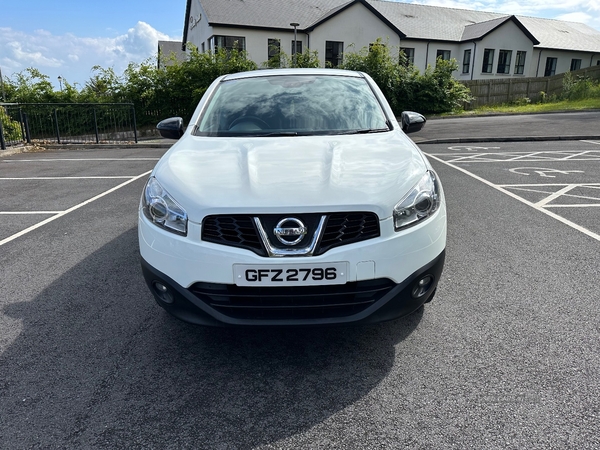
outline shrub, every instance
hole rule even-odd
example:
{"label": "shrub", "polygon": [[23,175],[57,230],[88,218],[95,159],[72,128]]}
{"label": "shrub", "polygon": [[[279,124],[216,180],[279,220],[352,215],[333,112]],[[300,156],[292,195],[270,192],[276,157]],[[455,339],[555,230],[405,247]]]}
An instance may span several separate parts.
{"label": "shrub", "polygon": [[596,98],[600,97],[600,83],[589,78],[580,76],[575,77],[568,71],[563,78],[563,90],[560,96],[561,99],[572,100],[580,100],[590,98]]}
{"label": "shrub", "polygon": [[23,139],[21,127],[19,122],[12,120],[6,111],[4,107],[0,107],[0,121],[2,125],[4,137],[5,141],[22,141]]}
{"label": "shrub", "polygon": [[412,110],[424,113],[437,113],[453,111],[461,108],[464,102],[470,101],[472,97],[469,89],[454,78],[451,73],[459,68],[455,60],[447,61],[438,58],[435,69],[429,66],[422,75],[415,66],[407,62],[404,54],[398,51],[398,58],[392,57],[388,45],[379,39],[368,48],[364,48],[357,52],[344,54],[343,69],[362,71],[368,73],[380,87],[396,115],[405,110]]}

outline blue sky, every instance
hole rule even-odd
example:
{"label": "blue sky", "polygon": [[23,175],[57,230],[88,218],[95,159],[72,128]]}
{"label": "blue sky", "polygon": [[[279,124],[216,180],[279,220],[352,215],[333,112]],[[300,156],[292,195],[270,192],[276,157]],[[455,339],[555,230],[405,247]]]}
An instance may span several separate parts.
{"label": "blue sky", "polygon": [[48,76],[53,83],[58,87],[57,77],[61,76],[72,84],[77,83],[81,86],[92,76],[92,66],[99,65],[106,68],[111,67],[120,75],[130,61],[141,62],[155,54],[158,40],[182,40],[186,0],[22,0],[18,1],[0,0],[0,68],[4,77],[10,77],[28,67],[35,67]]}
{"label": "blue sky", "polygon": [[[92,76],[92,66],[112,67],[120,75],[129,62],[141,62],[156,54],[157,40],[182,40],[186,0],[22,0],[18,1],[0,0],[0,68],[4,77],[10,77],[28,67],[34,67],[50,77],[51,81],[56,85],[58,76],[81,86]],[[600,30],[600,0],[407,0],[413,3],[487,11],[581,22]]]}

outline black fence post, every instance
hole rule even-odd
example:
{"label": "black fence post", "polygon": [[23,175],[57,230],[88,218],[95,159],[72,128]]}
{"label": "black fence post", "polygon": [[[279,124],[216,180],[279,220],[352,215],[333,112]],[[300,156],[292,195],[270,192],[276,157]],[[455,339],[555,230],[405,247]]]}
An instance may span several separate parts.
{"label": "black fence post", "polygon": [[25,132],[23,115],[22,108],[19,107],[19,114],[20,122],[21,134],[22,140],[25,140]]}
{"label": "black fence post", "polygon": [[57,141],[59,145],[61,143],[60,138],[59,126],[58,121],[57,109],[55,107],[54,110],[55,128],[56,133]]}
{"label": "black fence post", "polygon": [[99,134],[98,130],[97,117],[96,110],[97,109],[93,108],[94,126],[96,142],[97,145],[99,142]]}
{"label": "black fence post", "polygon": [[0,119],[0,150],[6,150],[6,145],[3,129],[2,122]]}
{"label": "black fence post", "polygon": [[133,123],[134,135],[134,139],[135,143],[138,143],[137,130],[136,120],[135,107],[133,104],[131,108],[132,109]]}
{"label": "black fence post", "polygon": [[25,130],[25,137],[28,144],[31,144],[31,136],[30,132],[28,116],[27,113],[23,113],[23,118]]}

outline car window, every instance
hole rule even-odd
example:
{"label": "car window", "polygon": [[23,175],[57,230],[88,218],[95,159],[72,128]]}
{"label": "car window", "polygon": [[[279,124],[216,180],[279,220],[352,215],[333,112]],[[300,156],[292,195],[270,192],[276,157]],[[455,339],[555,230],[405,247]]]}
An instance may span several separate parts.
{"label": "car window", "polygon": [[202,136],[254,136],[295,134],[302,135],[325,134],[342,134],[352,132],[387,131],[387,120],[382,108],[370,87],[364,78],[323,75],[277,75],[229,80],[221,83],[207,105],[195,134]]}

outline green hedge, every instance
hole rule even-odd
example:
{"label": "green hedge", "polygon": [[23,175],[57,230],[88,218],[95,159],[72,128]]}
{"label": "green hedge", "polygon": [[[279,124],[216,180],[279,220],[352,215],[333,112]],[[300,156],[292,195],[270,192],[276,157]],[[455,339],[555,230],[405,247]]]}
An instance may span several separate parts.
{"label": "green hedge", "polygon": [[[154,127],[159,120],[173,116],[180,116],[188,121],[203,94],[216,77],[226,74],[257,69],[257,65],[249,59],[245,51],[219,49],[218,51],[202,53],[192,46],[186,61],[180,62],[173,55],[168,65],[158,68],[155,59],[150,59],[140,64],[130,64],[122,75],[117,75],[112,68],[93,67],[93,76],[79,89],[63,78],[63,90],[54,91],[48,77],[33,68],[25,70],[6,82],[7,101],[21,103],[131,103],[135,105],[138,127]],[[373,77],[386,96],[396,114],[404,110],[412,110],[424,113],[437,113],[451,111],[470,99],[470,91],[451,76],[457,68],[456,60],[446,61],[438,60],[435,68],[430,67],[423,73],[407,62],[402,52],[396,58],[391,55],[389,46],[380,39],[368,48],[346,52],[344,58],[343,69],[364,71]],[[295,61],[288,55],[281,53],[278,58],[263,63],[262,67],[319,67],[318,53],[307,49],[302,54],[298,54]]]}

